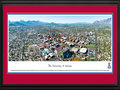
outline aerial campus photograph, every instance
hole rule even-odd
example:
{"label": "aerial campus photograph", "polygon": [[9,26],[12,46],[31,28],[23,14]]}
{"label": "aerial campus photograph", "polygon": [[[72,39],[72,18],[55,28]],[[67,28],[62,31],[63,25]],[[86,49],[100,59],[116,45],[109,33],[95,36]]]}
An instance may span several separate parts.
{"label": "aerial campus photograph", "polygon": [[65,14],[44,14],[31,14],[33,15],[28,14],[24,14],[20,15],[15,14],[9,15],[8,13],[8,61],[112,61],[112,55],[111,51],[112,47],[112,15],[98,14],[86,14],[88,15],[80,14],[75,15]]}

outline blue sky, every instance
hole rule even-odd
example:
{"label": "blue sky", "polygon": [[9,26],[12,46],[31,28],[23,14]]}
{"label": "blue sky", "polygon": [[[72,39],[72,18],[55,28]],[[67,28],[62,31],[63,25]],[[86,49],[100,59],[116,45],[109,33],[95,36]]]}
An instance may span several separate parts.
{"label": "blue sky", "polygon": [[28,14],[9,14],[8,16],[8,20],[13,21],[18,21],[22,20],[27,21],[31,20],[40,21],[47,22],[51,23],[49,22],[62,23],[74,23],[81,22],[92,23],[97,20],[101,20],[109,18],[112,18],[112,14],[61,14],[63,15],[57,14],[49,14],[51,15],[45,14],[30,14],[32,15]]}

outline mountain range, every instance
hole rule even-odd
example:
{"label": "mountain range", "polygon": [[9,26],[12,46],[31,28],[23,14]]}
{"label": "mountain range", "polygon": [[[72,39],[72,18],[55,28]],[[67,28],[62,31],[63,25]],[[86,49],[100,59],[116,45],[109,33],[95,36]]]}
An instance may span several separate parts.
{"label": "mountain range", "polygon": [[104,19],[99,21],[98,20],[93,23],[94,24],[111,24],[111,20],[113,19],[109,18],[108,19]]}
{"label": "mountain range", "polygon": [[9,26],[23,26],[36,25],[83,25],[87,24],[88,26],[88,24],[97,25],[107,25],[111,24],[111,20],[113,19],[110,18],[106,18],[108,19],[99,20],[98,22],[98,20],[93,22],[93,23],[80,22],[76,23],[68,23],[70,24],[64,23],[66,24],[61,23],[57,23],[51,22],[51,23],[39,21],[26,21],[22,20],[18,21],[9,21]]}

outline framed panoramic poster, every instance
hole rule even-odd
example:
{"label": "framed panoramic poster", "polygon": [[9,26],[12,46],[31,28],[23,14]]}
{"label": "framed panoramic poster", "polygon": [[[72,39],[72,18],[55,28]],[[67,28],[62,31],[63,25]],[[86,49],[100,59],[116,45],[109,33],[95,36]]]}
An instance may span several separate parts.
{"label": "framed panoramic poster", "polygon": [[39,85],[51,85],[55,86],[60,85],[79,85],[77,86],[84,85],[110,85],[117,86],[117,27],[117,5],[66,5],[68,4],[62,5],[45,5],[39,4],[41,5],[3,5],[3,85]]}
{"label": "framed panoramic poster", "polygon": [[119,89],[119,61],[117,55],[119,56],[119,36],[120,38],[119,31],[119,4],[118,6],[119,1],[115,0],[114,2],[111,0],[107,3],[106,1],[98,0],[91,2],[86,1],[88,0],[82,1],[77,0],[73,1],[64,0],[66,1],[44,1],[40,0],[30,1],[24,1],[20,0],[16,1],[7,0],[2,0],[0,3],[0,9],[2,13],[0,16],[1,26],[0,26],[2,34],[2,46],[3,44],[2,51],[3,57],[0,63],[1,68],[0,69],[2,73],[0,77],[1,88],[18,89],[16,88],[23,89],[58,89],[56,88],[63,89],[90,89],[99,88],[104,89],[115,88]]}

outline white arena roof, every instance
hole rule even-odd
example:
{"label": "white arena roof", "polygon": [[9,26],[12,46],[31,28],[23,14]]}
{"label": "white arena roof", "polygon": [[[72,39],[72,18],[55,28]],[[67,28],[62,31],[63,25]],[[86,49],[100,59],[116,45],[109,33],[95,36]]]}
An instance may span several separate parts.
{"label": "white arena roof", "polygon": [[87,52],[87,48],[81,48],[80,51],[80,53],[86,53]]}

